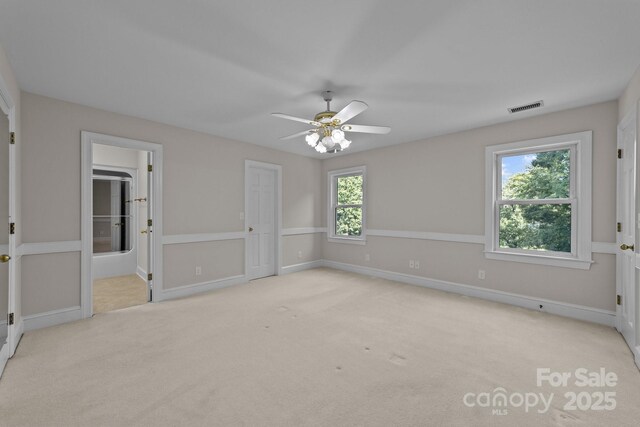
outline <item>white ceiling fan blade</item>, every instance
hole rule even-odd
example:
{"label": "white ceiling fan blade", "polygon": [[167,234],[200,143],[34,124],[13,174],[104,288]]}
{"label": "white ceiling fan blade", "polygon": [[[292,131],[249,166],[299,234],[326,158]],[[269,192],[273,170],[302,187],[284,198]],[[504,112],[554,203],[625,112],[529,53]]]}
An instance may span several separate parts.
{"label": "white ceiling fan blade", "polygon": [[300,132],[287,136],[279,138],[281,140],[286,140],[293,139],[297,137],[311,133],[314,130],[307,130]]}
{"label": "white ceiling fan blade", "polygon": [[388,127],[380,126],[360,125],[345,125],[341,126],[342,131],[353,132],[367,133],[378,134],[388,134],[392,128]]}
{"label": "white ceiling fan blade", "polygon": [[290,120],[296,121],[308,124],[316,127],[320,127],[321,125],[320,123],[315,121],[297,117],[292,116],[280,113],[272,113],[273,116],[285,119]]}
{"label": "white ceiling fan blade", "polygon": [[346,122],[352,118],[366,110],[369,106],[367,104],[361,101],[355,101],[355,100],[350,103],[334,116],[333,116],[332,120],[337,120],[341,124]]}

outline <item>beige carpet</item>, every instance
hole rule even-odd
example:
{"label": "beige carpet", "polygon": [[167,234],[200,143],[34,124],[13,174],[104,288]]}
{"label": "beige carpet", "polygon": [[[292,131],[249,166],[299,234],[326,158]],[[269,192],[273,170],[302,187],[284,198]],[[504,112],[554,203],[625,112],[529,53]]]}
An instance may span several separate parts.
{"label": "beige carpet", "polygon": [[94,280],[93,285],[93,313],[97,314],[143,304],[148,303],[147,283],[135,274],[131,275]]}
{"label": "beige carpet", "polygon": [[[25,334],[0,383],[0,424],[13,426],[178,425],[261,425],[278,426],[323,425],[422,426],[426,425],[583,426],[637,426],[640,419],[640,374],[619,334],[610,328],[470,298],[327,269],[317,269],[284,276],[269,278],[185,299],[128,308],[89,319]],[[617,374],[618,386],[598,390],[615,391],[616,409],[612,411],[564,411],[564,392],[596,389],[536,387],[537,367],[570,372],[582,367],[595,371],[602,367]],[[554,401],[546,414],[509,407],[507,415],[492,415],[491,408],[464,406],[463,397],[468,393],[491,392],[501,386],[509,393],[555,393]]]}

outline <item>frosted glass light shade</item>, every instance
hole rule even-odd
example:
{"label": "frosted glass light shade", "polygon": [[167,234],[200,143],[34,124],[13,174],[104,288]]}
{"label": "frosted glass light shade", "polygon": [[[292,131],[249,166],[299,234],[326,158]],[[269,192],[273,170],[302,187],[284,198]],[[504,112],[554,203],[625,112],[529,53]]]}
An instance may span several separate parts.
{"label": "frosted glass light shade", "polygon": [[332,139],[334,143],[339,143],[344,140],[344,133],[342,130],[338,129],[334,129],[332,132]]}
{"label": "frosted glass light shade", "polygon": [[333,148],[335,144],[334,140],[329,136],[325,136],[322,140],[322,145],[324,145],[327,150],[329,150]]}
{"label": "frosted glass light shade", "polygon": [[308,144],[309,145],[313,147],[317,142],[319,138],[319,136],[316,132],[309,134],[305,137],[305,139]]}

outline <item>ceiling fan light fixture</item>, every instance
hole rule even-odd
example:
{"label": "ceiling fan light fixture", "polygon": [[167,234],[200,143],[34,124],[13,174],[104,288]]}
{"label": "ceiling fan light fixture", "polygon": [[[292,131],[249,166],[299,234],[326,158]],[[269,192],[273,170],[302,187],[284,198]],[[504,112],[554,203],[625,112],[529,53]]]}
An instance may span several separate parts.
{"label": "ceiling fan light fixture", "polygon": [[319,135],[315,132],[308,134],[305,138],[305,139],[309,146],[314,147],[319,139]]}
{"label": "ceiling fan light fixture", "polygon": [[334,129],[332,132],[332,138],[333,142],[337,144],[342,142],[345,138],[344,139],[345,135],[343,131],[339,129]]}
{"label": "ceiling fan light fixture", "polygon": [[330,136],[325,136],[322,140],[322,144],[327,150],[331,150],[335,145],[335,143],[332,137]]}
{"label": "ceiling fan light fixture", "polygon": [[344,137],[346,132],[354,132],[374,134],[387,134],[391,130],[389,127],[377,126],[344,124],[367,109],[368,105],[364,102],[355,100],[351,102],[337,113],[331,110],[330,103],[332,99],[332,93],[329,91],[324,91],[323,97],[327,104],[327,109],[316,114],[313,120],[311,120],[279,113],[272,113],[273,116],[293,121],[305,123],[314,127],[306,131],[299,132],[279,139],[284,140],[296,138],[300,136],[305,136],[305,140],[309,146],[313,148],[319,153],[336,153],[348,148],[352,142]]}

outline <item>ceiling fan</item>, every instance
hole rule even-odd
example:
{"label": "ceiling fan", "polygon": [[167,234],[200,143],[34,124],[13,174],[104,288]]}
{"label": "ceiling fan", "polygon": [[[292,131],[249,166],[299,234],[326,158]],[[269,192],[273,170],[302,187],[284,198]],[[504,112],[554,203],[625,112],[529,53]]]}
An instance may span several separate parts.
{"label": "ceiling fan", "polygon": [[313,120],[306,119],[279,113],[272,113],[273,116],[304,123],[314,127],[311,129],[280,138],[282,140],[286,140],[295,138],[304,135],[308,145],[314,148],[320,153],[333,153],[341,151],[349,147],[352,141],[345,139],[345,132],[353,132],[379,134],[386,134],[390,132],[390,127],[349,124],[344,124],[367,109],[368,105],[361,101],[354,100],[338,112],[331,111],[330,104],[333,94],[330,90],[322,93],[324,99],[327,104],[327,110],[316,114]]}

